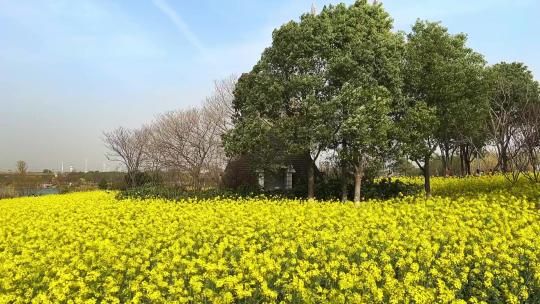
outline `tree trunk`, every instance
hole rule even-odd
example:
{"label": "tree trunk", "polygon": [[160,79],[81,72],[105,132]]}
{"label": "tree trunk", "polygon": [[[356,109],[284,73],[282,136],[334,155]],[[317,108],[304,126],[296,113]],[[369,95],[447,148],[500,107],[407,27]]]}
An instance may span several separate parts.
{"label": "tree trunk", "polygon": [[465,166],[467,174],[467,175],[471,175],[472,173],[471,168],[471,164],[472,162],[470,158],[465,160]]}
{"label": "tree trunk", "polygon": [[342,161],[341,164],[341,201],[345,203],[348,199],[348,170],[347,165],[345,161]]}
{"label": "tree trunk", "polygon": [[129,188],[133,188],[137,187],[136,182],[136,172],[132,171],[128,173],[130,182],[130,185],[128,185]]}
{"label": "tree trunk", "polygon": [[312,161],[310,161],[308,167],[307,173],[308,185],[308,191],[307,195],[308,199],[314,199],[315,197],[315,182],[314,169],[314,165]]}
{"label": "tree trunk", "polygon": [[424,187],[426,195],[426,197],[431,197],[430,177],[430,156],[425,156],[424,163],[424,171]]}
{"label": "tree trunk", "polygon": [[460,145],[460,173],[462,177],[466,176],[467,174],[465,166],[465,147],[462,145]]}
{"label": "tree trunk", "polygon": [[442,162],[443,166],[444,174],[445,177],[450,175],[451,155],[450,151],[450,147],[447,145],[445,144],[440,147],[441,148],[442,156]]}
{"label": "tree trunk", "polygon": [[465,162],[467,175],[471,175],[472,174],[471,167],[472,162],[473,158],[473,150],[472,152],[473,147],[472,146],[468,146],[470,147],[467,147],[467,153],[465,158]]}
{"label": "tree trunk", "polygon": [[194,190],[198,191],[201,190],[201,183],[200,181],[201,169],[197,167],[192,173],[192,185],[194,189]]}
{"label": "tree trunk", "polygon": [[354,202],[360,202],[361,200],[361,188],[362,180],[364,172],[363,171],[363,167],[357,165],[355,168],[355,172],[354,176],[355,178],[354,197]]}
{"label": "tree trunk", "polygon": [[467,146],[465,152],[464,163],[465,161],[465,167],[467,175],[471,175],[472,173],[471,168],[473,152],[472,151],[471,152],[472,148],[471,146]]}
{"label": "tree trunk", "polygon": [[508,160],[507,149],[503,146],[502,146],[500,158],[501,171],[504,173],[508,172]]}
{"label": "tree trunk", "polygon": [[200,185],[197,177],[195,176],[197,175],[193,175],[192,178],[192,183],[193,189],[197,191],[200,190]]}

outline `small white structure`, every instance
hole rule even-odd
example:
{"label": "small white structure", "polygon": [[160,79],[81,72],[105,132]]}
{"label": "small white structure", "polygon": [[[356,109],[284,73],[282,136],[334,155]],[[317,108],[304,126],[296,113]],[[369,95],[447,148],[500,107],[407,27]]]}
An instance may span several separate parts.
{"label": "small white structure", "polygon": [[292,165],[289,165],[287,168],[286,173],[285,186],[285,190],[289,190],[292,189],[293,183],[293,174],[297,172],[296,171]]}
{"label": "small white structure", "polygon": [[261,189],[264,189],[265,187],[264,171],[262,170],[256,170],[256,171],[258,178],[258,184]]}

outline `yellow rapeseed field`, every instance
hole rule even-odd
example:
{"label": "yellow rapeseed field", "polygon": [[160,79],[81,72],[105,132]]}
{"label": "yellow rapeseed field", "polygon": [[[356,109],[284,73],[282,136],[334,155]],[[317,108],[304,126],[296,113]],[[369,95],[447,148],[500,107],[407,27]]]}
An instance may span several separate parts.
{"label": "yellow rapeseed field", "polygon": [[[459,192],[459,182],[468,194],[477,181],[478,196],[458,195],[431,198],[407,197],[386,201],[372,201],[359,204],[347,203],[257,199],[188,201],[184,202],[116,200],[114,193],[94,192],[0,201],[0,303],[354,303],[540,303],[540,214],[534,199],[503,192],[488,194],[481,190],[487,177],[475,180],[435,180],[436,193],[444,193],[444,184]],[[521,185],[530,192],[536,191],[534,187]]]}

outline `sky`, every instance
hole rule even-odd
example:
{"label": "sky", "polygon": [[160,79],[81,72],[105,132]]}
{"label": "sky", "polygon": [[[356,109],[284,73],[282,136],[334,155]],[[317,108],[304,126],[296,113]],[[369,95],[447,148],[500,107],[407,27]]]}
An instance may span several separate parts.
{"label": "sky", "polygon": [[[115,169],[118,165],[107,162],[101,132],[119,127],[136,127],[149,122],[159,113],[196,106],[211,92],[214,80],[249,71],[265,48],[271,45],[271,30],[310,11],[312,3],[320,10],[325,4],[354,1],[268,0],[133,0],[0,0],[0,171],[14,170],[16,161],[25,160],[33,172],[46,169],[60,170],[62,164],[83,170],[87,160],[89,170]],[[417,18],[441,22],[453,33],[468,33],[468,45],[484,55],[489,64],[505,61],[523,61],[533,72],[536,79],[540,78],[540,0],[462,0],[446,1],[424,0],[380,0],[394,19],[394,29],[408,31]]]}

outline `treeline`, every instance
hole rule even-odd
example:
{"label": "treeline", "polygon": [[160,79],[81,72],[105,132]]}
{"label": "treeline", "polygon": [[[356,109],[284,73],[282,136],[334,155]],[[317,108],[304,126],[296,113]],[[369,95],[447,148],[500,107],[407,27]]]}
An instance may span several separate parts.
{"label": "treeline", "polygon": [[329,155],[340,176],[343,201],[348,199],[348,185],[354,184],[354,201],[361,200],[362,181],[368,170],[374,163],[384,163],[388,166],[413,162],[424,174],[426,195],[430,195],[430,166],[435,156],[440,156],[445,172],[449,172],[454,158],[459,157],[461,175],[470,175],[472,162],[487,153],[496,153],[499,162],[492,170],[504,172],[512,180],[522,173],[533,181],[539,181],[540,125],[540,109],[539,84],[524,64],[503,62],[489,66],[481,54],[468,47],[466,34],[452,34],[440,23],[417,20],[409,34],[394,31],[392,18],[381,5],[360,0],[349,6],[343,4],[326,6],[319,14],[306,14],[274,31],[272,45],[264,50],[259,61],[250,72],[243,74],[236,83],[234,78],[218,84],[214,93],[200,109],[178,111],[160,115],[149,125],[137,130],[118,129],[105,134],[105,142],[112,152],[111,159],[122,160],[135,185],[137,172],[179,172],[184,184],[197,189],[203,187],[202,180],[213,176],[216,180],[228,157],[248,155],[256,167],[263,170],[284,164],[291,155],[308,155],[311,162],[306,175],[308,198],[315,198],[317,173],[322,159]]}
{"label": "treeline", "polygon": [[[539,84],[523,63],[500,63],[489,67],[482,55],[467,46],[466,34],[452,34],[440,23],[417,20],[409,34],[394,32],[391,17],[380,4],[370,4],[363,0],[349,6],[343,4],[325,7],[320,14],[304,14],[298,22],[291,21],[273,32],[273,44],[266,49],[252,71],[241,76],[236,87],[234,102],[234,129],[225,135],[225,148],[231,155],[249,153],[262,166],[280,162],[290,154],[310,154],[314,169],[320,156],[329,151],[334,153],[341,168],[342,198],[348,200],[346,186],[352,178],[355,185],[354,201],[360,200],[362,178],[370,164],[380,160],[387,162],[406,156],[424,172],[426,194],[430,195],[430,161],[438,152],[447,171],[454,155],[459,155],[463,175],[471,174],[471,162],[493,148],[498,154],[498,163],[495,169],[504,172],[522,172],[538,182],[538,159],[540,148]],[[308,198],[315,197],[315,178],[313,169],[308,171]]]}

